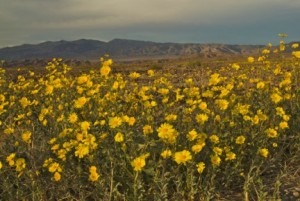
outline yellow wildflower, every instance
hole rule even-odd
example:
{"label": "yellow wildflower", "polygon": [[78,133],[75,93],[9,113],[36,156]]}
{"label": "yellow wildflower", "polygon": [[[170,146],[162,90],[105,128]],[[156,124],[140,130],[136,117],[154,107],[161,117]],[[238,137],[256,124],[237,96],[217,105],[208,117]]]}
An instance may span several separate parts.
{"label": "yellow wildflower", "polygon": [[161,153],[161,157],[165,158],[163,159],[169,158],[172,154],[171,150],[167,149],[168,150],[165,150]]}
{"label": "yellow wildflower", "polygon": [[25,108],[31,104],[31,103],[26,97],[22,97],[19,101],[22,107]]}
{"label": "yellow wildflower", "polygon": [[84,75],[79,76],[77,79],[77,83],[79,84],[83,84],[87,82],[88,80],[88,76],[84,74]]}
{"label": "yellow wildflower", "polygon": [[289,128],[288,123],[285,121],[283,121],[279,123],[279,127],[282,129],[284,129]]}
{"label": "yellow wildflower", "polygon": [[143,156],[142,156],[135,158],[131,163],[131,164],[134,169],[134,171],[141,171],[146,164],[145,157]]}
{"label": "yellow wildflower", "polygon": [[221,78],[220,78],[218,73],[215,73],[211,75],[209,80],[209,84],[210,86],[213,85],[217,85],[221,80]]}
{"label": "yellow wildflower", "polygon": [[8,134],[13,134],[14,132],[14,128],[8,127],[10,128],[6,128],[4,131],[5,134],[10,135]]}
{"label": "yellow wildflower", "polygon": [[225,110],[228,108],[229,102],[227,100],[223,99],[219,99],[215,101],[215,104],[220,108],[218,109]]}
{"label": "yellow wildflower", "polygon": [[277,93],[273,93],[271,96],[272,101],[275,103],[277,103],[281,101],[282,99],[282,97]]}
{"label": "yellow wildflower", "polygon": [[248,57],[247,60],[249,63],[253,63],[254,61],[254,57]]}
{"label": "yellow wildflower", "polygon": [[219,141],[219,137],[217,135],[213,135],[209,137],[211,142],[214,143],[218,143]]}
{"label": "yellow wildflower", "polygon": [[203,124],[208,121],[208,117],[209,118],[207,114],[197,114],[195,118],[198,123]]}
{"label": "yellow wildflower", "polygon": [[103,76],[108,76],[109,72],[110,74],[111,68],[109,66],[105,65],[103,65],[100,70],[100,74]]}
{"label": "yellow wildflower", "polygon": [[259,150],[259,154],[263,157],[267,158],[269,154],[269,153],[268,149],[264,148],[262,148]]}
{"label": "yellow wildflower", "polygon": [[192,146],[192,151],[195,153],[199,153],[203,148],[206,144],[204,143],[206,142],[198,142],[198,143]]}
{"label": "yellow wildflower", "polygon": [[97,181],[98,180],[100,176],[97,172],[97,170],[96,166],[91,166],[89,169],[90,174],[89,175],[89,180],[93,182]]}
{"label": "yellow wildflower", "polygon": [[259,89],[263,89],[265,87],[265,83],[263,81],[259,81],[261,82],[258,82],[256,86],[258,90]]}
{"label": "yellow wildflower", "polygon": [[299,44],[298,43],[294,43],[294,45],[293,43],[291,47],[294,49],[298,48],[299,46]]}
{"label": "yellow wildflower", "polygon": [[246,138],[242,135],[240,136],[238,136],[235,141],[236,144],[244,144]]}
{"label": "yellow wildflower", "polygon": [[75,156],[79,157],[77,158],[82,158],[89,153],[89,148],[88,146],[83,144],[80,144],[76,147]]}
{"label": "yellow wildflower", "polygon": [[206,110],[207,108],[207,103],[206,102],[202,102],[199,104],[199,108],[202,110]]}
{"label": "yellow wildflower", "polygon": [[191,141],[195,140],[198,136],[198,133],[194,130],[196,129],[194,129],[190,131],[187,135],[188,140]]}
{"label": "yellow wildflower", "polygon": [[278,134],[276,130],[271,128],[270,128],[265,131],[268,137],[273,138],[277,137]]}
{"label": "yellow wildflower", "polygon": [[211,155],[211,161],[214,166],[219,166],[221,162],[221,158],[217,155],[213,155],[212,157]]}
{"label": "yellow wildflower", "polygon": [[228,152],[227,154],[226,152],[226,156],[225,161],[229,160],[233,160],[236,159],[236,154],[232,152]]}
{"label": "yellow wildflower", "polygon": [[60,181],[61,179],[61,174],[59,172],[55,172],[53,176],[54,180],[56,181]]}
{"label": "yellow wildflower", "polygon": [[86,121],[84,121],[80,123],[80,126],[82,131],[86,131],[90,129],[90,123]]}
{"label": "yellow wildflower", "polygon": [[171,144],[175,143],[176,139],[178,135],[177,131],[173,128],[173,126],[167,123],[163,123],[165,124],[161,124],[161,126],[157,129],[158,135],[158,137],[167,142]]}
{"label": "yellow wildflower", "polygon": [[31,139],[31,132],[29,131],[27,131],[23,133],[22,136],[22,140],[27,143],[30,143],[31,141],[30,137]]}
{"label": "yellow wildflower", "polygon": [[68,118],[68,121],[73,124],[76,122],[77,122],[78,118],[77,114],[75,113],[71,113]]}
{"label": "yellow wildflower", "polygon": [[115,135],[114,140],[117,142],[123,142],[124,140],[124,135],[121,133],[119,132]]}
{"label": "yellow wildflower", "polygon": [[16,171],[19,172],[23,170],[26,166],[26,163],[24,158],[18,158],[16,161],[15,166],[16,164]]}
{"label": "yellow wildflower", "polygon": [[217,155],[221,155],[223,151],[222,149],[218,147],[214,147],[213,150],[213,152]]}
{"label": "yellow wildflower", "polygon": [[143,127],[143,134],[145,135],[153,133],[153,130],[151,125],[146,125],[144,126]]}
{"label": "yellow wildflower", "polygon": [[174,155],[174,159],[177,164],[186,164],[186,162],[190,162],[188,161],[192,160],[192,156],[190,152],[187,150],[182,150],[184,151],[176,152]]}
{"label": "yellow wildflower", "polygon": [[85,105],[88,100],[88,98],[87,98],[83,96],[84,97],[80,97],[74,101],[74,104],[75,108],[81,108]]}
{"label": "yellow wildflower", "polygon": [[59,163],[55,162],[53,163],[51,163],[48,168],[48,171],[52,173],[57,172],[55,171],[61,172],[62,171],[60,166]]}
{"label": "yellow wildflower", "polygon": [[293,51],[292,54],[294,56],[297,58],[300,58],[300,51]]}
{"label": "yellow wildflower", "polygon": [[131,72],[133,73],[130,73],[129,77],[133,79],[136,79],[140,77],[141,75],[140,74],[136,72]]}
{"label": "yellow wildflower", "polygon": [[122,123],[122,119],[119,117],[111,117],[109,120],[109,124],[110,128],[114,128],[119,127]]}
{"label": "yellow wildflower", "polygon": [[201,162],[200,162],[197,164],[196,165],[198,173],[200,173],[200,174],[204,171],[205,167],[205,163]]}
{"label": "yellow wildflower", "polygon": [[236,70],[239,70],[240,66],[236,63],[233,63],[231,67]]}

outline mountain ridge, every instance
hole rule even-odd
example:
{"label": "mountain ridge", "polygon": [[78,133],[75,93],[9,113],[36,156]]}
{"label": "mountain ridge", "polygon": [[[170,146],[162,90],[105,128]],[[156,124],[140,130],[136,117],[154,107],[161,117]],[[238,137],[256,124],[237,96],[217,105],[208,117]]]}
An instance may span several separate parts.
{"label": "mountain ridge", "polygon": [[170,42],[162,43],[157,42],[123,39],[116,39],[106,42],[90,39],[78,39],[80,40],[68,41],[64,40],[56,41],[48,41],[37,44],[25,44],[17,46],[1,48],[0,51],[0,59],[7,60],[42,59],[47,59],[57,57],[68,59],[91,60],[96,60],[105,54],[109,54],[113,58],[117,60],[132,59],[136,59],[167,58],[185,56],[197,56],[212,57],[227,54],[237,55],[252,54],[256,54],[263,45],[236,45],[212,43],[203,44],[199,43],[174,43]]}

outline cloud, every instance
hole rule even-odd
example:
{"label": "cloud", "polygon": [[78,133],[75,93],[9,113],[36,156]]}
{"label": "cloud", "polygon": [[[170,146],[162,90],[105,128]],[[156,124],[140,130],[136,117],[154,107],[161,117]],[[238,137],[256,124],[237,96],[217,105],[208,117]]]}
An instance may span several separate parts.
{"label": "cloud", "polygon": [[[263,28],[263,25],[270,28],[271,24],[284,21],[285,25],[278,25],[278,27],[294,26],[293,21],[299,19],[300,15],[298,11],[300,7],[300,1],[296,0],[182,0],[109,0],[105,1],[93,0],[0,0],[0,24],[1,28],[0,37],[0,48],[7,41],[20,41],[24,40],[44,37],[46,40],[59,37],[63,38],[87,36],[89,35],[107,38],[109,37],[124,36],[133,37],[138,36],[142,37],[153,36],[157,39],[159,35],[170,34],[169,38],[182,38],[186,37],[188,41],[192,33],[188,32],[200,33],[202,29],[225,31],[229,33],[243,29],[251,28],[256,29],[255,27]],[[300,29],[290,28],[292,32]],[[210,35],[208,31],[202,31]],[[232,33],[233,37],[237,33]],[[176,33],[172,33],[175,29]]]}

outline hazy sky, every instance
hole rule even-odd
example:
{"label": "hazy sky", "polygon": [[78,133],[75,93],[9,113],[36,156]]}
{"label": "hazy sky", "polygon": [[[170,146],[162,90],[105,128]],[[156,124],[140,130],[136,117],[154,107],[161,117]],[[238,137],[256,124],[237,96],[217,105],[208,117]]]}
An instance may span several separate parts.
{"label": "hazy sky", "polygon": [[300,0],[0,0],[0,47],[16,45],[27,43],[33,44],[46,41],[69,40],[74,40],[83,38],[107,41],[117,38],[132,39],[162,42],[182,42],[244,44],[265,44],[269,42],[278,43],[278,33],[285,33],[289,35],[286,41],[300,41]]}

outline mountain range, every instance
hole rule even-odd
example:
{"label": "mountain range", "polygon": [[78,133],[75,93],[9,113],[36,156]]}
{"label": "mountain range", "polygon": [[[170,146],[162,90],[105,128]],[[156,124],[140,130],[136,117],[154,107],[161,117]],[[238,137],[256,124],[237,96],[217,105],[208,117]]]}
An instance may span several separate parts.
{"label": "mountain range", "polygon": [[108,53],[112,59],[119,60],[150,59],[158,59],[191,56],[195,56],[214,57],[220,55],[229,54],[234,55],[255,54],[264,46],[260,45],[238,45],[216,44],[181,43],[162,43],[146,41],[142,41],[122,39],[116,39],[106,42],[96,40],[80,39],[81,40],[70,41],[60,40],[62,41],[49,42],[45,42],[38,44],[26,44],[18,46],[1,48],[0,51],[0,59],[8,61],[19,60],[50,59],[56,57],[67,59],[88,60],[97,60],[102,56]]}

